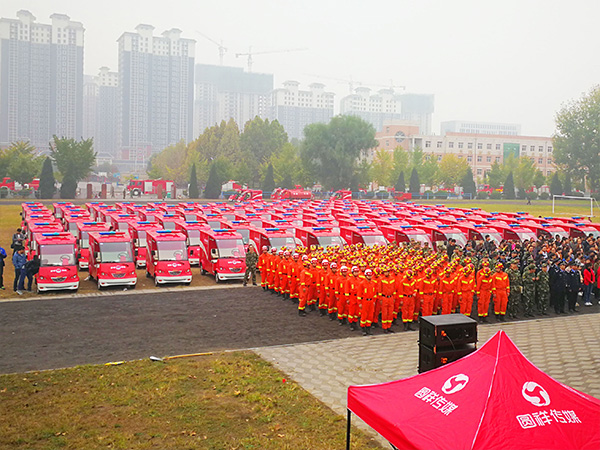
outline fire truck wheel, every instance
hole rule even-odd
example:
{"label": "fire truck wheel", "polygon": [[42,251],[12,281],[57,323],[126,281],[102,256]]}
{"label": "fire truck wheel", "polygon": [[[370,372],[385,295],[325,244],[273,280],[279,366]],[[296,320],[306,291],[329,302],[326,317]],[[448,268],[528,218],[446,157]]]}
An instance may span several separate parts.
{"label": "fire truck wheel", "polygon": [[202,266],[202,264],[200,264],[200,269],[201,275],[206,275],[207,273],[207,272]]}
{"label": "fire truck wheel", "polygon": [[150,273],[146,270],[145,272],[146,276],[146,278],[151,278],[151,277]]}
{"label": "fire truck wheel", "polygon": [[155,287],[159,287],[160,285],[156,276],[154,280],[155,284]]}
{"label": "fire truck wheel", "polygon": [[102,288],[101,284],[98,282],[97,285],[97,289],[100,291]]}
{"label": "fire truck wheel", "polygon": [[216,283],[220,283],[221,280],[220,279],[218,275],[218,272],[215,271],[215,279]]}
{"label": "fire truck wheel", "polygon": [[141,190],[138,188],[134,188],[131,192],[132,197],[134,196],[138,197],[141,196]]}

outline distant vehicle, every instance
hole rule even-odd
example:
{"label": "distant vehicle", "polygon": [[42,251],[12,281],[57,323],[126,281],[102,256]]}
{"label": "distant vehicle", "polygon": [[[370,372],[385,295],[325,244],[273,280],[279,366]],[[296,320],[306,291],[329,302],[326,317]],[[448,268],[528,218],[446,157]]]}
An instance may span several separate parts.
{"label": "distant vehicle", "polygon": [[171,180],[164,180],[160,179],[156,180],[140,180],[134,179],[129,181],[129,184],[127,185],[127,189],[132,195],[151,194],[158,194],[159,187],[162,187],[162,191],[166,193],[171,191],[174,182]]}
{"label": "distant vehicle", "polygon": [[276,188],[271,195],[271,200],[278,200],[301,199],[313,199],[314,197],[313,193],[309,190],[304,189],[300,186],[296,185],[294,189]]}
{"label": "distant vehicle", "polygon": [[0,189],[3,188],[5,188],[11,191],[15,191],[15,182],[9,177],[4,177],[2,180],[1,184],[0,182]]}

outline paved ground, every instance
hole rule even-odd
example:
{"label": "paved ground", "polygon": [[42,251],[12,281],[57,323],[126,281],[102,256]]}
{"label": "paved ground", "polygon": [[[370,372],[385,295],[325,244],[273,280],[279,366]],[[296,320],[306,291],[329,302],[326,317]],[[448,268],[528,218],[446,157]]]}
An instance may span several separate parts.
{"label": "paved ground", "polygon": [[[255,349],[258,354],[275,365],[312,394],[339,414],[346,415],[347,388],[351,385],[376,384],[404,378],[417,374],[418,358],[418,332],[368,337],[359,337],[333,341],[308,343]],[[481,325],[478,329],[479,346],[502,328],[531,362],[557,380],[600,399],[600,360],[598,356],[600,339],[600,313],[549,318],[510,323]],[[354,416],[352,421],[373,434],[372,429]]]}

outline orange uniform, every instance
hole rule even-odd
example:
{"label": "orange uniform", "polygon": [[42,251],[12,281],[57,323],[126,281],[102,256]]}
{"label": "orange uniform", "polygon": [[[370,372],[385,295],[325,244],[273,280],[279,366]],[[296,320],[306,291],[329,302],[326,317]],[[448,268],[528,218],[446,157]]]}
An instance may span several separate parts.
{"label": "orange uniform", "polygon": [[300,274],[303,268],[301,261],[292,261],[289,265],[290,294],[290,299],[299,299],[299,280]]}
{"label": "orange uniform", "polygon": [[357,323],[359,318],[360,310],[358,299],[359,290],[362,283],[360,279],[356,275],[351,275],[347,277],[344,291],[344,295],[348,300],[348,321],[351,325],[351,328],[354,329],[353,325]]}
{"label": "orange uniform", "polygon": [[478,273],[477,284],[478,306],[478,315],[483,318],[487,317],[489,308],[491,294],[492,284],[492,280],[491,273],[487,277],[483,272],[479,275]]}
{"label": "orange uniform", "polygon": [[439,292],[441,296],[442,302],[442,314],[450,314],[452,309],[453,301],[456,288],[456,280],[451,273],[446,272],[440,280],[439,287]]}
{"label": "orange uniform", "polygon": [[329,270],[325,267],[321,267],[323,268],[317,269],[317,276],[316,274],[317,282],[318,308],[321,310],[322,315],[326,314],[328,309],[328,298],[326,294],[326,283],[325,278]]}
{"label": "orange uniform", "polygon": [[419,295],[421,299],[422,303],[422,316],[428,316],[432,315],[433,311],[433,306],[435,297],[437,290],[437,279],[432,276],[427,276],[421,280],[418,287]]}
{"label": "orange uniform", "polygon": [[267,263],[269,258],[269,254],[265,251],[262,252],[259,257],[257,266],[260,273],[261,281],[261,285],[265,290],[267,287]]}
{"label": "orange uniform", "polygon": [[325,286],[325,292],[328,312],[330,315],[331,320],[334,320],[333,314],[337,313],[337,299],[339,291],[338,290],[338,276],[336,271],[331,270],[324,276]]}
{"label": "orange uniform", "polygon": [[414,312],[417,293],[417,283],[415,279],[407,277],[402,280],[401,285],[401,291],[400,289],[399,294],[401,301],[402,315],[402,319],[404,323],[411,323],[413,320],[413,312]]}
{"label": "orange uniform", "polygon": [[473,302],[473,295],[476,289],[475,275],[472,270],[467,273],[465,272],[458,277],[457,284],[456,288],[459,299],[460,308],[460,312],[467,316],[471,315],[472,306]]}
{"label": "orange uniform", "polygon": [[380,277],[380,293],[381,305],[382,327],[385,330],[390,329],[394,318],[394,305],[396,293],[396,280],[389,275]]}
{"label": "orange uniform", "polygon": [[348,276],[341,273],[337,279],[337,285],[336,289],[337,293],[337,314],[338,320],[343,321],[348,318],[349,300],[346,295],[346,285],[348,280]]}
{"label": "orange uniform", "polygon": [[364,328],[370,328],[372,324],[372,319],[374,314],[375,306],[379,290],[377,280],[366,278],[363,282],[360,289],[360,299],[362,307],[361,309],[360,326]]}
{"label": "orange uniform", "polygon": [[299,305],[298,309],[303,312],[305,309],[309,299],[310,299],[312,286],[313,286],[313,273],[309,267],[305,267],[300,274],[300,292]]}
{"label": "orange uniform", "polygon": [[510,284],[508,275],[504,271],[495,272],[492,276],[492,292],[494,295],[494,309],[496,315],[505,315],[508,301],[508,297],[510,289]]}

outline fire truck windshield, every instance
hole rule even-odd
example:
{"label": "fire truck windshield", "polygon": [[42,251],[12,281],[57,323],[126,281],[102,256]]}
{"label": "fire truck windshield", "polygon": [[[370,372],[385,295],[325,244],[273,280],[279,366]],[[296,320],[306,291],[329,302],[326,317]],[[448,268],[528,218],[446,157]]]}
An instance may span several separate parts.
{"label": "fire truck windshield", "polygon": [[462,248],[467,244],[467,240],[463,233],[445,233],[448,239],[452,238],[456,240],[456,246]]}
{"label": "fire truck windshield", "polygon": [[339,236],[318,236],[317,238],[320,246],[324,248],[327,248],[333,246],[340,246],[340,247],[344,245],[342,238]]}
{"label": "fire truck windshield", "polygon": [[377,245],[387,245],[387,242],[383,235],[366,235],[368,236],[363,236],[363,238],[365,245],[369,246],[369,247]]}
{"label": "fire truck windshield", "polygon": [[244,244],[242,239],[217,239],[216,243],[219,253],[219,258],[240,258],[245,257],[246,254]]}
{"label": "fire truck windshield", "polygon": [[248,229],[236,229],[236,232],[240,234],[245,245],[247,245],[249,242],[249,236],[250,230]]}
{"label": "fire truck windshield", "polygon": [[89,248],[89,237],[88,232],[81,231],[81,237],[80,248]]}
{"label": "fire truck windshield", "polygon": [[411,241],[413,240],[422,244],[427,244],[431,245],[431,240],[427,235],[423,233],[424,234],[413,234],[409,235]]}
{"label": "fire truck windshield", "polygon": [[289,250],[295,249],[296,247],[295,239],[292,237],[272,237],[268,240],[270,240],[271,247],[275,247],[275,248],[279,249],[283,246],[284,246]]}
{"label": "fire truck windshield", "polygon": [[49,244],[40,246],[40,260],[41,266],[66,266],[75,264],[75,256],[74,246],[71,244]]}
{"label": "fire truck windshield", "polygon": [[521,241],[528,240],[535,241],[538,239],[537,238],[534,232],[529,231],[527,232],[518,232],[516,233],[518,237],[519,237]]}
{"label": "fire truck windshield", "polygon": [[181,241],[157,241],[158,255],[158,259],[161,261],[174,261],[187,260],[188,254],[185,241],[181,240]]}
{"label": "fire truck windshield", "polygon": [[191,229],[187,231],[187,234],[189,238],[189,245],[194,246],[199,246],[200,244],[200,231],[195,229]]}
{"label": "fire truck windshield", "polygon": [[174,230],[175,228],[175,222],[173,221],[165,221],[167,220],[163,221],[163,228],[166,230]]}
{"label": "fire truck windshield", "polygon": [[128,242],[100,242],[101,262],[105,263],[132,262],[133,260],[132,252],[131,247],[131,242],[127,241]]}
{"label": "fire truck windshield", "polygon": [[138,233],[138,247],[146,247],[146,231],[144,230],[139,230]]}

